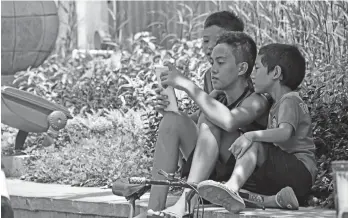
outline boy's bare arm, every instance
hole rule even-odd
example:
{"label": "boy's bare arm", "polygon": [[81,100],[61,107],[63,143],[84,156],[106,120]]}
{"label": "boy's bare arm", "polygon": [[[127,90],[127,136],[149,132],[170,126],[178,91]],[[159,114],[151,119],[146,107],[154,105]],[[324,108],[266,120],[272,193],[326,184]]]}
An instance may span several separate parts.
{"label": "boy's bare arm", "polygon": [[240,107],[235,108],[231,111],[223,104],[216,100],[212,97],[202,90],[192,82],[188,81],[183,87],[185,87],[185,91],[198,105],[200,109],[211,122],[216,125],[228,132],[232,132],[242,127],[251,123],[256,119],[266,112],[269,107],[267,100],[260,96],[256,94],[254,94],[246,99]]}
{"label": "boy's bare arm", "polygon": [[[200,115],[201,110],[197,110],[196,112],[188,116],[196,123],[198,123],[198,122]],[[215,99],[216,98],[218,94],[223,93],[222,91],[213,90],[213,91],[209,93],[209,97],[210,96]]]}
{"label": "boy's bare arm", "polygon": [[256,131],[247,133],[246,137],[253,141],[266,142],[277,143],[286,141],[292,136],[295,131],[297,127],[298,119],[298,108],[293,105],[299,105],[292,99],[286,99],[281,102],[279,106],[278,117],[278,125],[272,127],[274,128],[261,131]]}
{"label": "boy's bare arm", "polygon": [[277,143],[286,141],[290,138],[293,133],[294,129],[293,129],[292,125],[291,125],[287,123],[281,123],[278,128],[263,130],[248,132],[244,134],[246,138],[252,141],[258,142],[262,142]]}

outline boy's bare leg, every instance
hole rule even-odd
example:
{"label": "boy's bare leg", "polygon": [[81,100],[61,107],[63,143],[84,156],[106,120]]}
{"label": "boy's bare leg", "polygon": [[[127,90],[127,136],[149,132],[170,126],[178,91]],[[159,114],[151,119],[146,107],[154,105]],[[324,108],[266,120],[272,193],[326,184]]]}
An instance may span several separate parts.
{"label": "boy's bare leg", "polygon": [[[212,171],[218,156],[218,149],[216,141],[209,128],[206,124],[202,123],[200,127],[199,136],[197,142],[197,146],[193,158],[192,163],[187,182],[195,182],[197,183],[204,180],[208,178]],[[185,197],[187,193],[191,191],[191,189],[185,188],[182,194],[177,202],[172,206],[166,209],[165,211],[169,211],[173,212],[179,216],[185,214],[185,207],[186,201]],[[197,203],[197,195],[192,200],[192,207]]]}
{"label": "boy's bare leg", "polygon": [[[220,137],[223,132],[221,129],[212,124],[202,116],[198,122],[200,126],[198,138],[189,174],[187,181],[189,182],[198,183],[205,180],[209,178],[214,168],[219,155],[220,148],[220,144],[227,144],[234,141],[239,135],[231,133],[224,136],[229,136],[226,138],[222,138]],[[183,193],[179,199],[176,204],[166,209],[165,211],[173,212],[179,216],[185,214],[185,206],[186,202],[185,195],[192,189],[184,189]],[[191,200],[192,210],[197,203],[198,196],[196,196]]]}
{"label": "boy's bare leg", "polygon": [[189,182],[197,183],[209,177],[213,170],[219,154],[220,140],[221,130],[205,118],[204,114],[202,114],[199,119],[198,123],[199,127],[199,133],[196,146],[196,149],[194,153],[192,162],[189,174],[187,180]]}
{"label": "boy's bare leg", "polygon": [[251,146],[242,157],[236,160],[236,162],[234,170],[231,177],[225,184],[227,186],[231,189],[236,192],[238,192],[253,172],[256,166],[261,166],[265,161],[267,157],[266,156],[265,147],[263,147],[268,145],[263,145],[262,143],[254,142]]}
{"label": "boy's bare leg", "polygon": [[[169,173],[173,173],[176,171],[178,162],[179,150],[180,149],[186,159],[191,152],[192,152],[196,144],[198,134],[198,130],[195,124],[187,115],[170,112],[166,112],[159,126],[158,138],[156,143],[152,173],[153,179],[165,179],[156,172],[161,169]],[[165,208],[168,191],[169,186],[159,186],[153,185],[151,189],[148,208],[157,211],[163,210]],[[141,214],[136,217],[146,217],[146,214]]]}
{"label": "boy's bare leg", "polygon": [[[224,135],[228,134],[232,134],[234,133],[222,132],[222,137],[226,139],[222,142],[220,149],[220,155],[223,161],[226,163],[232,153],[229,151],[228,150],[235,140],[239,135],[236,131],[235,136],[236,137],[225,137]],[[279,208],[279,207],[276,202],[276,195],[268,196],[255,193],[249,191],[244,189],[242,189],[239,191],[246,193],[250,194],[248,195],[253,195],[254,198],[262,198],[263,202],[260,202],[262,205],[268,208]]]}
{"label": "boy's bare leg", "polygon": [[228,150],[230,147],[239,136],[240,136],[240,132],[239,131],[231,132],[222,131],[221,133],[221,137],[220,154],[221,161],[224,163],[228,163],[227,162],[233,154]]}
{"label": "boy's bare leg", "polygon": [[266,153],[263,148],[261,143],[254,143],[250,145],[249,149],[245,152],[243,156],[237,159],[235,164],[234,169],[230,178],[224,185],[213,181],[209,180],[202,182],[198,185],[198,190],[201,196],[214,204],[222,205],[226,209],[231,212],[235,213],[241,211],[245,206],[241,197],[233,193],[238,193],[240,189],[251,175],[253,172],[257,164],[261,165],[266,160],[265,155]]}
{"label": "boy's bare leg", "polygon": [[[264,163],[267,158],[266,146],[270,145],[255,142],[241,158],[236,160],[235,167],[230,179],[224,184],[229,187],[229,188],[236,192],[240,191],[244,184],[254,171],[256,166],[260,166]],[[268,208],[283,208],[277,204],[276,195],[267,196],[243,190],[243,192],[246,192],[253,196],[250,198],[260,198],[261,196],[263,202],[260,202],[262,205]],[[289,187],[285,187],[277,193],[280,194],[285,198],[291,196],[290,198],[295,197],[295,193]],[[220,148],[221,150],[224,148]]]}

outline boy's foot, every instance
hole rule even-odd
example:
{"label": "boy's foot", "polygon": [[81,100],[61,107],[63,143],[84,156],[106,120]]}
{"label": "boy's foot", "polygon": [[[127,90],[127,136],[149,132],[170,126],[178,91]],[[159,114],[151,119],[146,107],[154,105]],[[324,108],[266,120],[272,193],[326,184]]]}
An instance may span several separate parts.
{"label": "boy's foot", "polygon": [[276,195],[275,199],[278,206],[283,209],[296,210],[300,209],[299,208],[299,204],[295,194],[292,188],[290,187],[286,187],[282,189],[276,194]]}
{"label": "boy's foot", "polygon": [[217,205],[222,206],[227,210],[232,213],[237,213],[241,211],[245,208],[245,204],[243,200],[239,195],[238,193],[230,189],[225,185],[221,183],[210,180],[208,180],[200,183],[199,183],[197,188],[200,195],[201,196],[212,203]]}
{"label": "boy's foot", "polygon": [[189,214],[185,212],[177,211],[176,208],[174,208],[170,207],[162,211],[158,211],[148,210],[147,214],[147,218],[187,218],[194,217]]}
{"label": "boy's foot", "polygon": [[173,206],[169,207],[162,211],[158,211],[148,210],[147,214],[149,218],[158,218],[162,217],[167,218],[177,218],[190,217],[188,213],[186,212],[185,203],[186,205],[185,199],[181,197]]}
{"label": "boy's foot", "polygon": [[261,203],[261,204],[264,203],[264,197],[259,194],[255,193],[253,193],[249,191],[242,189],[241,188],[239,192],[240,196],[244,199],[247,199],[254,202]]}
{"label": "boy's foot", "polygon": [[187,214],[181,215],[168,211],[160,211],[156,212],[151,210],[149,210],[147,214],[147,217],[145,218],[191,218],[194,217],[190,214]]}

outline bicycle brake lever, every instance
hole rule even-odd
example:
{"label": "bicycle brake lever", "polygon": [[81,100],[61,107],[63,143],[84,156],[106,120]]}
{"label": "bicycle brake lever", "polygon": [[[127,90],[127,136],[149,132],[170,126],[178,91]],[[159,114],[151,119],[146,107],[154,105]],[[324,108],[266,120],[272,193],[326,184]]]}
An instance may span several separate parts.
{"label": "bicycle brake lever", "polygon": [[158,174],[163,176],[167,179],[171,181],[176,180],[178,180],[174,178],[175,174],[173,173],[168,173],[161,169],[158,171]]}

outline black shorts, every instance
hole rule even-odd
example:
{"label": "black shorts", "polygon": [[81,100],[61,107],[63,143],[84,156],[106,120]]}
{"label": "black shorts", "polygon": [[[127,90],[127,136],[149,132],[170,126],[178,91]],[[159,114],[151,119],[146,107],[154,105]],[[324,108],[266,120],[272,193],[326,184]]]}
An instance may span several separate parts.
{"label": "black shorts", "polygon": [[[303,205],[312,186],[312,178],[310,173],[305,166],[295,155],[288,153],[273,145],[268,145],[266,150],[267,154],[267,159],[262,166],[256,168],[253,173],[242,188],[252,192],[264,195],[274,195],[286,186],[292,187],[299,201],[300,205]],[[217,161],[215,169],[208,179],[223,182],[221,181],[226,181],[231,177],[235,164],[235,159],[232,154],[228,161],[222,165],[221,161]],[[182,177],[187,177],[191,166],[194,151],[192,152],[186,163],[184,165],[181,173]]]}

